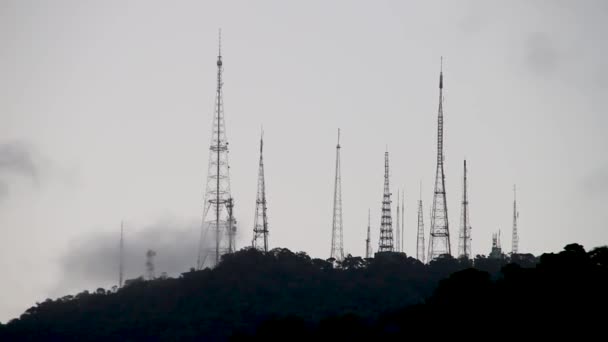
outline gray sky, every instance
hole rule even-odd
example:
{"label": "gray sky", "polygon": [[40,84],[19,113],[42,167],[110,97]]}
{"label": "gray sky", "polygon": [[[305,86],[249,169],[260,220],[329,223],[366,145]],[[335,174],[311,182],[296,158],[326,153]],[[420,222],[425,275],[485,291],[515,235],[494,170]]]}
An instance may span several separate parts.
{"label": "gray sky", "polygon": [[6,321],[46,297],[116,284],[116,255],[120,220],[125,218],[127,245],[132,247],[127,265],[127,278],[144,274],[144,249],[157,249],[157,270],[175,274],[196,264],[197,223],[201,215],[214,101],[218,27],[223,31],[225,102],[235,213],[240,223],[239,247],[249,243],[252,233],[256,187],[259,127],[264,125],[266,176],[271,247],[282,246],[324,258],[329,257],[336,129],[342,128],[342,161],[345,252],[363,255],[368,207],[372,210],[374,251],[377,247],[383,180],[383,153],[387,144],[391,155],[391,187],[406,188],[406,253],[415,255],[416,200],[421,179],[427,230],[435,167],[439,58],[444,55],[446,180],[453,249],[457,249],[463,157],[468,159],[474,254],[488,254],[492,233],[502,228],[504,249],[510,250],[512,186],[517,183],[520,207],[520,252],[556,251],[572,241],[589,248],[608,243],[608,213],[602,205],[608,198],[607,117],[602,109],[607,93],[608,6],[603,1],[255,1],[0,1],[0,265],[3,280],[0,286],[0,321]]}

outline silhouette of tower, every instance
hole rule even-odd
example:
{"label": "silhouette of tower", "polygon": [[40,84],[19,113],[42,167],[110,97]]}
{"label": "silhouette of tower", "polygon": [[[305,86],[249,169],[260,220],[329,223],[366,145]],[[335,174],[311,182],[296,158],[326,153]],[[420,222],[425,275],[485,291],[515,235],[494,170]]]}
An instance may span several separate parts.
{"label": "silhouette of tower", "polygon": [[258,177],[257,190],[256,205],[254,221],[254,229],[253,227],[254,234],[252,243],[252,247],[263,250],[264,252],[268,252],[268,234],[267,209],[265,190],[264,165],[263,160],[263,130],[262,132],[260,142],[260,153]]}
{"label": "silhouette of tower", "polygon": [[514,193],[513,212],[513,218],[512,239],[512,254],[518,254],[519,237],[518,232],[518,223],[519,213],[517,209],[516,194],[516,186],[514,185],[513,189]]}
{"label": "silhouette of tower", "polygon": [[[219,51],[217,62],[217,85],[209,160],[201,232],[197,262],[197,268],[201,269],[206,265],[208,253],[214,251],[213,266],[219,263],[221,254],[226,252],[231,253],[235,248],[235,243],[236,222],[232,214],[234,203],[231,196],[229,171],[228,146],[225,124],[223,98],[223,84],[222,77],[223,65],[221,51],[221,32],[220,30]],[[213,247],[209,246],[211,241],[213,241]]]}
{"label": "silhouette of tower", "polygon": [[437,164],[435,185],[432,210],[428,261],[432,260],[438,256],[443,254],[447,254],[451,255],[450,237],[445,186],[444,164],[443,141],[443,84],[442,67],[440,72],[439,89],[438,127],[437,136]]}
{"label": "silhouette of tower", "polygon": [[124,221],[121,221],[121,226],[119,254],[119,283],[118,287],[121,288],[123,284],[124,274],[124,241],[123,236],[124,232],[123,225]]}
{"label": "silhouette of tower", "polygon": [[459,257],[464,257],[471,260],[471,228],[469,218],[469,206],[467,188],[467,169],[466,160],[464,160],[463,192],[460,233],[459,236]]}
{"label": "silhouette of tower", "polygon": [[384,187],[384,191],[382,205],[382,211],[380,233],[379,252],[390,252],[394,251],[393,238],[392,222],[391,209],[391,195],[389,185],[389,154],[387,150],[385,153],[385,164]]}
{"label": "silhouette of tower", "polygon": [[371,239],[370,234],[371,236],[371,230],[370,215],[370,211],[368,208],[368,224],[367,229],[366,248],[366,252],[365,257],[367,258],[371,258],[372,254]]}
{"label": "silhouette of tower", "polygon": [[400,245],[401,239],[401,226],[400,222],[401,216],[400,195],[400,191],[398,189],[398,194],[396,210],[396,219],[395,240],[395,251],[397,252],[401,252],[401,243]]}
{"label": "silhouette of tower", "polygon": [[146,253],[146,278],[147,280],[151,280],[155,279],[154,256],[155,257],[156,256],[156,252],[152,250],[148,250]]}
{"label": "silhouette of tower", "polygon": [[405,199],[404,190],[402,190],[401,203],[401,224],[400,231],[401,229],[400,238],[401,239],[400,246],[400,252],[405,252],[404,249],[404,242],[405,230],[404,232],[405,224],[405,208],[404,203],[405,205]]}
{"label": "silhouette of tower", "polygon": [[420,186],[420,197],[418,202],[417,233],[417,242],[416,247],[417,259],[423,263],[425,262],[425,237],[423,217],[423,205],[421,197],[421,184]]}
{"label": "silhouette of tower", "polygon": [[335,171],[334,194],[332,230],[331,248],[330,257],[336,260],[343,260],[344,256],[343,249],[343,232],[342,209],[341,180],[340,147],[340,129],[338,129],[338,142],[336,148],[336,167]]}
{"label": "silhouette of tower", "polygon": [[492,236],[492,248],[490,253],[488,257],[490,258],[494,258],[499,259],[503,257],[501,245],[501,240],[500,238],[501,236],[500,229],[498,233],[493,233]]}

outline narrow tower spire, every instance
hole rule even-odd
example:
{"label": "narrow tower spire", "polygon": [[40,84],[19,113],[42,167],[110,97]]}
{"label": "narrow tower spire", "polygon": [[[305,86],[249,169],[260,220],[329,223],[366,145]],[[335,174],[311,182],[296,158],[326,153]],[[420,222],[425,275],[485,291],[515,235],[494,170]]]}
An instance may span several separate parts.
{"label": "narrow tower spire", "polygon": [[[218,265],[222,253],[229,253],[235,250],[235,243],[236,221],[232,215],[234,204],[231,194],[229,173],[228,146],[225,124],[223,98],[223,82],[222,78],[223,64],[221,50],[221,31],[220,29],[217,65],[217,85],[209,160],[201,232],[197,262],[197,268],[201,269],[205,266],[209,252],[213,251],[214,256],[213,265]],[[208,239],[209,231],[213,237]]]}
{"label": "narrow tower spire", "polygon": [[118,288],[122,288],[124,276],[124,221],[121,221],[120,245],[119,256],[119,283]]}
{"label": "narrow tower spire", "polygon": [[370,209],[368,209],[368,224],[367,229],[366,248],[366,252],[365,257],[367,258],[371,258],[372,254],[371,239],[371,232]]}
{"label": "narrow tower spire", "polygon": [[380,231],[379,252],[390,252],[394,251],[393,238],[392,222],[391,207],[391,196],[389,184],[389,153],[387,150],[385,153],[385,164],[384,187],[384,191],[382,205],[382,211]]}
{"label": "narrow tower spire", "polygon": [[405,232],[404,227],[405,229],[405,196],[404,191],[402,188],[401,205],[401,224],[400,231],[401,229],[400,238],[401,239],[400,246],[400,252],[405,252],[404,240]]}
{"label": "narrow tower spire", "polygon": [[463,257],[467,259],[471,259],[471,228],[469,218],[469,208],[467,184],[467,165],[466,160],[464,160],[463,187],[462,211],[461,214],[461,224],[459,238],[459,257]]}
{"label": "narrow tower spire", "polygon": [[341,178],[340,145],[340,129],[338,129],[338,141],[336,147],[336,164],[335,171],[334,194],[332,230],[331,248],[330,257],[336,260],[343,260],[344,256],[343,249],[343,233],[342,210]]}
{"label": "narrow tower spire", "polygon": [[443,83],[442,62],[439,83],[439,97],[438,120],[437,143],[437,166],[432,211],[428,261],[432,260],[438,256],[443,254],[447,254],[451,255],[451,250],[449,228],[447,205],[445,186],[444,164],[443,141]]}
{"label": "narrow tower spire", "polygon": [[423,217],[423,206],[421,194],[422,192],[421,186],[423,182],[420,182],[420,192],[418,204],[418,213],[417,236],[417,242],[416,246],[417,250],[417,259],[423,263],[425,262],[425,237]]}
{"label": "narrow tower spire", "polygon": [[264,252],[268,252],[268,233],[267,210],[267,206],[265,192],[265,179],[264,174],[263,151],[263,129],[262,131],[260,141],[260,157],[259,162],[258,183],[257,190],[256,207],[254,221],[254,229],[253,227],[254,234],[252,243],[252,247],[263,250]]}
{"label": "narrow tower spire", "polygon": [[519,213],[517,209],[516,194],[516,187],[514,184],[513,189],[514,194],[513,211],[513,218],[512,239],[512,254],[518,254],[519,237],[518,234],[518,221]]}
{"label": "narrow tower spire", "polygon": [[401,244],[400,246],[401,238],[401,231],[400,233],[401,227],[400,221],[401,217],[400,195],[400,190],[398,189],[397,198],[396,215],[396,219],[395,240],[395,251],[397,252],[401,252]]}

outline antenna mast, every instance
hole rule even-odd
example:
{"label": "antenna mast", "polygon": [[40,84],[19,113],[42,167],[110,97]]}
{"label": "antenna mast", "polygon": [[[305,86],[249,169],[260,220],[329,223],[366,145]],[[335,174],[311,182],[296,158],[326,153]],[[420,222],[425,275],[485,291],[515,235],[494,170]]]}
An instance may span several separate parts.
{"label": "antenna mast", "polygon": [[124,276],[124,241],[123,237],[124,233],[123,225],[124,221],[121,221],[120,245],[119,258],[119,288],[122,288]]}
{"label": "antenna mast", "polygon": [[395,240],[395,251],[397,252],[401,252],[401,243],[400,245],[401,237],[401,231],[400,233],[401,227],[400,220],[401,216],[400,195],[400,190],[398,189],[397,207],[396,214],[396,219]]}
{"label": "antenna mast", "polygon": [[464,160],[463,192],[461,222],[459,241],[459,257],[463,257],[467,259],[471,259],[471,230],[469,218],[469,206],[467,188],[467,167],[466,160]]}
{"label": "antenna mast", "polygon": [[391,195],[389,185],[389,153],[387,150],[385,153],[385,164],[384,187],[384,191],[382,205],[382,211],[380,233],[379,252],[394,252],[393,239],[392,221],[391,210]]}
{"label": "antenna mast", "polygon": [[343,232],[342,209],[341,179],[340,142],[340,129],[338,129],[338,142],[336,148],[336,166],[335,171],[334,194],[332,230],[331,248],[330,257],[338,261],[343,260],[344,256],[343,249]]}
{"label": "antenna mast", "polygon": [[251,247],[263,250],[264,252],[268,252],[268,232],[267,211],[267,207],[265,191],[264,162],[263,164],[263,130],[262,130],[260,142],[260,156],[259,163],[258,182],[255,214],[254,221],[254,235]]}
{"label": "antenna mast", "polygon": [[370,236],[371,231],[370,216],[370,209],[368,209],[368,223],[367,230],[366,249],[366,258],[371,258],[372,254],[371,240]]}
{"label": "antenna mast", "polygon": [[154,280],[155,278],[154,257],[156,256],[156,252],[153,250],[148,250],[146,254],[146,279],[149,280]]}
{"label": "antenna mast", "polygon": [[[223,97],[223,83],[222,78],[223,64],[221,50],[221,29],[219,35],[219,50],[217,62],[217,85],[211,143],[203,214],[202,221],[201,238],[199,242],[199,249],[197,261],[197,269],[202,269],[205,265],[210,248],[206,247],[208,233],[211,232],[215,245],[213,249],[214,253],[213,265],[217,265],[223,252],[232,252],[235,248],[235,241],[236,221],[232,215],[233,204],[230,187],[228,152],[228,144],[225,125]],[[222,239],[226,235],[227,239]]]}
{"label": "antenna mast", "polygon": [[405,225],[405,205],[404,207],[405,201],[405,196],[404,191],[402,188],[401,205],[401,225],[400,229],[401,231],[400,236],[401,240],[400,245],[400,252],[404,252],[405,248],[404,247],[404,241],[405,229],[404,231]]}
{"label": "antenna mast", "polygon": [[448,216],[446,195],[445,186],[444,163],[443,142],[443,94],[443,83],[442,62],[441,67],[439,85],[438,131],[437,132],[437,164],[435,185],[431,221],[431,227],[429,247],[429,255],[428,260],[429,262],[440,255],[447,254],[451,255],[451,251]]}
{"label": "antenna mast", "polygon": [[420,185],[420,195],[418,203],[418,213],[417,236],[417,246],[416,244],[417,252],[417,259],[423,263],[425,262],[425,241],[424,234],[423,209],[423,205],[421,197],[421,182]]}
{"label": "antenna mast", "polygon": [[514,194],[513,211],[513,218],[512,239],[512,254],[518,254],[519,237],[518,234],[518,221],[519,213],[517,209],[516,194],[516,187],[514,184],[513,189]]}

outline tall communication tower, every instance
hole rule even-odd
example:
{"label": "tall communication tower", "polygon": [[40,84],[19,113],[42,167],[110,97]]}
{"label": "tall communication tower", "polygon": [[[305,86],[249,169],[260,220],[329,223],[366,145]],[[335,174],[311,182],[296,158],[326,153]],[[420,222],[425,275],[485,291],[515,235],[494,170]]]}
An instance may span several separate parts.
{"label": "tall communication tower", "polygon": [[516,194],[516,186],[514,185],[513,189],[514,193],[513,212],[513,218],[512,239],[512,254],[518,254],[519,237],[518,232],[518,223],[519,213],[517,209]]}
{"label": "tall communication tower", "polygon": [[471,228],[469,218],[469,206],[467,188],[467,167],[466,160],[464,160],[463,193],[462,205],[461,220],[461,224],[459,238],[459,257],[463,257],[469,259],[471,258]]}
{"label": "tall communication tower", "polygon": [[253,227],[254,234],[252,243],[252,247],[263,250],[264,252],[268,252],[268,234],[267,207],[265,191],[264,162],[263,164],[263,130],[262,132],[260,142],[260,153],[259,166],[257,190],[256,206],[254,222],[254,229]]}
{"label": "tall communication tower", "polygon": [[343,244],[343,232],[342,209],[341,180],[340,143],[340,129],[338,129],[338,140],[336,148],[336,166],[335,171],[334,194],[332,230],[331,248],[330,257],[338,261],[343,260],[344,259]]}
{"label": "tall communication tower", "polygon": [[384,185],[384,189],[382,205],[382,211],[380,231],[379,252],[394,252],[393,237],[392,223],[391,208],[391,195],[389,185],[389,153],[387,150],[385,153],[385,166]]}
{"label": "tall communication tower", "polygon": [[146,253],[146,279],[149,280],[153,280],[155,279],[155,275],[154,258],[156,256],[156,252],[152,250],[148,250]]}
{"label": "tall communication tower", "polygon": [[124,232],[123,221],[121,221],[121,232],[120,236],[119,265],[119,288],[122,288],[124,276],[124,243],[123,236]]}
{"label": "tall communication tower", "polygon": [[401,224],[400,231],[401,229],[400,236],[400,240],[401,238],[400,245],[400,252],[404,252],[405,248],[404,244],[404,240],[405,230],[404,231],[405,225],[405,196],[404,191],[402,188],[401,205]]}
{"label": "tall communication tower", "polygon": [[443,76],[441,67],[439,83],[439,97],[438,120],[437,143],[437,164],[435,185],[432,210],[429,249],[429,255],[428,260],[429,262],[440,255],[447,254],[451,255],[451,251],[448,216],[447,204],[445,186],[444,163],[443,142],[443,94]]}
{"label": "tall communication tower", "polygon": [[397,252],[401,252],[401,243],[400,245],[401,239],[401,227],[400,220],[401,216],[400,195],[400,191],[398,190],[397,197],[396,215],[396,219],[395,240],[395,251]]}
{"label": "tall communication tower", "polygon": [[371,258],[372,254],[371,239],[371,226],[370,215],[370,211],[368,208],[368,224],[367,229],[366,248],[366,252],[365,257],[367,258]]}
{"label": "tall communication tower", "polygon": [[[221,32],[220,30],[219,43],[219,52],[217,62],[217,85],[213,123],[204,206],[202,219],[201,236],[197,261],[197,268],[202,269],[207,262],[207,256],[213,251],[213,266],[218,264],[222,253],[235,251],[235,243],[236,221],[232,215],[234,203],[231,196],[230,185],[228,152],[228,144],[225,125],[223,97],[223,85],[222,76],[223,66],[221,50]],[[210,247],[208,241],[213,241],[214,246]]]}
{"label": "tall communication tower", "polygon": [[423,217],[423,206],[421,194],[421,185],[420,187],[420,197],[418,202],[417,233],[417,242],[416,247],[417,259],[423,263],[425,262],[425,237]]}

